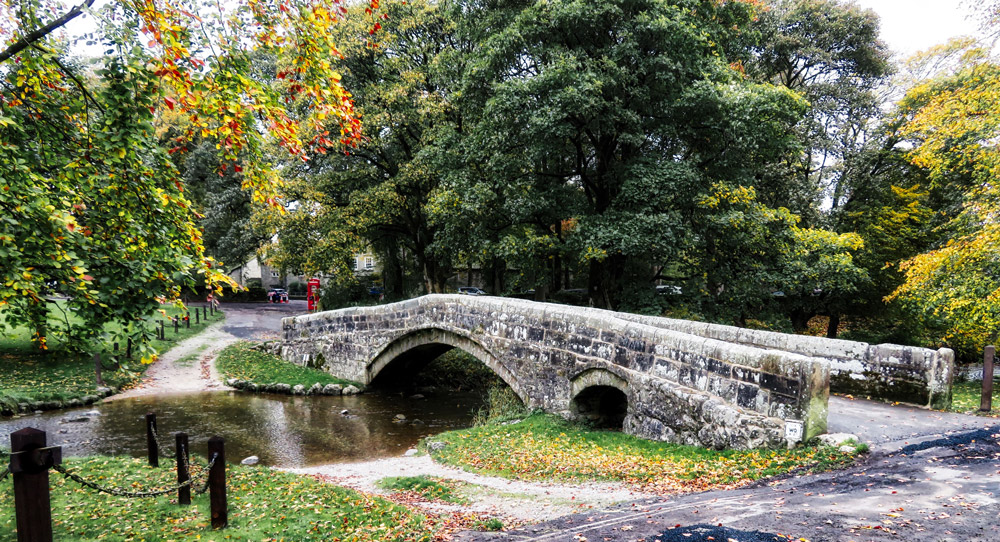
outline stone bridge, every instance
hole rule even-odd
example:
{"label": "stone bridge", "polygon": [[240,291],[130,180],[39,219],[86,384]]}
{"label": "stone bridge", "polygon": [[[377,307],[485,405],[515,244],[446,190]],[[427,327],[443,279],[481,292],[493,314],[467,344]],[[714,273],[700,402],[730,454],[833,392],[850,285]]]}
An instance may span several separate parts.
{"label": "stone bridge", "polygon": [[825,431],[830,378],[830,364],[811,356],[703,337],[657,325],[657,319],[593,309],[497,297],[450,295],[431,295],[387,305],[352,308],[284,319],[280,355],[291,362],[322,368],[339,377],[369,385],[394,375],[405,375],[452,348],[461,348],[494,370],[528,406],[572,417],[586,417],[616,424],[628,433],[646,438],[721,448],[776,447],[806,440]]}

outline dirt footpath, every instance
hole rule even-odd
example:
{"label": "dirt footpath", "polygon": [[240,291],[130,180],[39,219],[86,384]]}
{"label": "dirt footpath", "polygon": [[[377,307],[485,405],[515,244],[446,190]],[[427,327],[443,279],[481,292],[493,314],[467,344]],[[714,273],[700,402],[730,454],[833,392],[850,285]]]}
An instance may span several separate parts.
{"label": "dirt footpath", "polygon": [[462,482],[457,491],[469,500],[470,504],[414,503],[424,508],[436,512],[455,512],[474,513],[481,516],[505,518],[505,523],[536,523],[583,511],[606,509],[620,503],[652,498],[653,495],[635,491],[622,484],[586,482],[567,484],[527,482],[481,475],[438,464],[427,455],[383,459],[359,463],[326,465],[287,470],[294,473],[318,475],[325,481],[366,492],[388,494],[376,485],[381,478],[425,475]]}
{"label": "dirt footpath", "polygon": [[[131,397],[232,389],[222,384],[214,363],[219,352],[227,346],[239,340],[262,340],[280,338],[281,318],[307,313],[305,301],[293,301],[285,304],[251,303],[224,303],[221,307],[226,316],[225,321],[214,324],[202,332],[179,343],[165,353],[149,367],[140,386],[108,398],[104,401],[112,401]],[[190,306],[201,306],[204,304],[195,303]]]}
{"label": "dirt footpath", "polygon": [[107,398],[106,402],[132,397],[230,389],[221,382],[213,361],[222,349],[239,339],[223,330],[224,323],[220,322],[210,326],[200,333],[181,342],[159,357],[148,369],[140,386]]}

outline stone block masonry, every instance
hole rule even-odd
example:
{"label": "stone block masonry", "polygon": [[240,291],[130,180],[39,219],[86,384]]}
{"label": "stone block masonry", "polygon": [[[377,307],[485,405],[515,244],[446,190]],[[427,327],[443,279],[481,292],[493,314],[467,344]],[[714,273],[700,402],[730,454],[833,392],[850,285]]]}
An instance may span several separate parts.
{"label": "stone block masonry", "polygon": [[904,402],[935,409],[948,409],[951,404],[951,388],[954,372],[954,354],[951,349],[943,348],[938,350],[890,344],[872,345],[868,343],[780,333],[707,323],[630,314],[610,313],[629,321],[731,343],[804,355],[823,361],[830,366],[830,387],[832,392],[874,397],[878,399]]}
{"label": "stone block masonry", "polygon": [[719,448],[779,447],[825,433],[830,372],[829,364],[808,355],[728,342],[631,320],[615,312],[506,298],[453,295],[430,295],[393,304],[338,310],[284,319],[280,356],[295,363],[323,368],[338,377],[369,384],[381,374],[419,365],[421,357],[453,347],[468,351],[498,374],[528,406],[571,417],[579,414],[574,401],[590,388],[617,388],[628,400],[622,430],[644,438]]}

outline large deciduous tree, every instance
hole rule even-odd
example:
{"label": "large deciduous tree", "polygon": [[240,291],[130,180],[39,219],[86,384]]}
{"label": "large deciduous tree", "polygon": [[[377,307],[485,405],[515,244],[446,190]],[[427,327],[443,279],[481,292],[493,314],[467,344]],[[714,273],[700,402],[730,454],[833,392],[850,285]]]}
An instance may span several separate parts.
{"label": "large deciduous tree", "polygon": [[567,241],[589,268],[589,297],[596,306],[618,308],[631,276],[644,275],[650,288],[655,266],[676,257],[691,234],[689,214],[697,212],[694,203],[715,181],[751,185],[759,162],[768,162],[787,151],[789,129],[801,112],[802,102],[792,92],[769,85],[749,83],[723,60],[721,44],[732,40],[733,29],[749,23],[752,9],[748,2],[621,0],[598,3],[566,0],[532,3],[486,41],[484,64],[496,81],[484,111],[485,127],[498,133],[495,148],[506,148],[520,154],[522,166],[538,181],[573,187],[577,203],[558,202],[578,224]]}
{"label": "large deciduous tree", "polygon": [[[199,11],[199,3],[115,2],[91,13],[92,0],[66,10],[60,3],[40,0],[2,4],[0,63],[0,204],[3,214],[0,236],[0,301],[7,325],[26,322],[34,326],[36,344],[46,347],[46,314],[54,304],[48,294],[54,289],[68,295],[68,303],[82,322],[66,319],[67,346],[80,351],[98,350],[103,325],[115,321],[142,344],[145,335],[140,323],[164,301],[178,298],[181,285],[199,281],[216,288],[227,281],[215,261],[205,255],[204,242],[182,180],[169,158],[170,152],[185,152],[187,142],[197,137],[215,142],[222,169],[241,170],[244,185],[254,200],[275,202],[277,176],[263,152],[271,136],[292,155],[306,159],[312,149],[355,144],[360,135],[360,123],[334,65],[339,55],[330,32],[346,11],[335,1],[298,2],[249,0],[222,10]],[[86,62],[74,59],[57,31],[86,11],[99,22],[91,44],[103,48],[103,57]],[[184,115],[186,130],[168,149],[159,144],[153,120],[165,110]],[[252,51],[277,59],[273,65],[252,63]],[[369,30],[376,31],[377,0],[369,6]],[[326,131],[333,117],[337,137]]]}
{"label": "large deciduous tree", "polygon": [[910,90],[900,107],[910,113],[903,132],[913,146],[909,156],[913,163],[927,172],[932,188],[958,196],[960,207],[943,230],[945,234],[934,248],[901,264],[906,280],[891,296],[920,311],[931,328],[938,330],[938,337],[968,354],[995,340],[1000,329],[1000,256],[1000,189],[996,181],[1000,168],[1000,151],[997,147],[1000,128],[1000,65],[994,59],[967,57],[970,61],[955,72],[923,83]]}
{"label": "large deciduous tree", "polygon": [[881,100],[878,90],[892,70],[887,47],[879,38],[879,19],[874,12],[840,0],[775,0],[763,11],[747,33],[737,40],[734,57],[742,57],[747,74],[754,79],[784,86],[801,94],[809,103],[809,107],[796,128],[803,149],[772,167],[756,184],[763,203],[773,206],[787,206],[809,225],[819,225],[819,210],[825,198],[835,208],[843,201],[855,174],[850,168],[853,156],[861,152],[871,133],[877,129]]}
{"label": "large deciduous tree", "polygon": [[[365,117],[365,137],[357,146],[290,169],[288,196],[299,207],[278,223],[279,241],[270,253],[278,264],[308,272],[326,272],[338,280],[349,281],[354,277],[347,263],[355,251],[373,249],[380,255],[391,298],[404,295],[402,275],[411,271],[404,263],[412,259],[427,293],[443,292],[455,257],[454,248],[438,240],[438,226],[430,219],[428,205],[450,169],[443,156],[453,133],[462,122],[462,112],[452,104],[456,85],[452,77],[455,67],[448,64],[457,46],[453,20],[447,17],[436,3],[420,0],[389,6],[378,48],[367,47],[358,38],[360,26],[342,28],[338,38],[343,45],[343,75]],[[310,242],[293,232],[304,233],[311,229],[317,236]]]}

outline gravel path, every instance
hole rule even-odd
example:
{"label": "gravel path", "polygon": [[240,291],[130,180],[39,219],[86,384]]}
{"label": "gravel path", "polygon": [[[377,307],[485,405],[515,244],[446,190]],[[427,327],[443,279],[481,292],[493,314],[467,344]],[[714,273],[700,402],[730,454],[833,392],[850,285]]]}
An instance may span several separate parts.
{"label": "gravel path", "polygon": [[416,503],[430,510],[441,512],[459,511],[493,517],[511,518],[521,523],[543,521],[592,509],[603,510],[619,503],[651,498],[655,495],[635,491],[622,484],[584,482],[569,484],[527,482],[481,475],[438,464],[427,455],[412,455],[402,457],[347,464],[335,464],[286,470],[293,473],[316,475],[329,482],[366,492],[385,494],[389,493],[377,487],[377,482],[385,477],[425,475],[462,482],[459,491],[471,504],[457,505],[434,503]]}
{"label": "gravel path", "polygon": [[219,322],[210,326],[200,333],[179,343],[157,359],[148,369],[141,385],[137,387],[105,399],[106,402],[135,397],[153,395],[163,395],[232,389],[222,384],[214,363],[214,359],[222,349],[238,340],[235,336],[223,330],[224,322]]}

